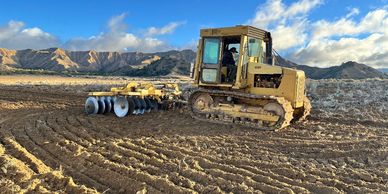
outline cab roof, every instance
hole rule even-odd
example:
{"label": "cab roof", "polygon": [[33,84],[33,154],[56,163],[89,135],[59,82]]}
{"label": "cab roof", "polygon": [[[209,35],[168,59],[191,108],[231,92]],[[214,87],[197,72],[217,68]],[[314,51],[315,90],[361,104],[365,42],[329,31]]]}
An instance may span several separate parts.
{"label": "cab roof", "polygon": [[239,26],[231,27],[215,28],[201,29],[200,34],[201,37],[211,37],[230,36],[238,36],[245,35],[256,38],[263,39],[268,36],[267,34],[268,32],[264,30],[251,26],[247,26],[237,25]]}

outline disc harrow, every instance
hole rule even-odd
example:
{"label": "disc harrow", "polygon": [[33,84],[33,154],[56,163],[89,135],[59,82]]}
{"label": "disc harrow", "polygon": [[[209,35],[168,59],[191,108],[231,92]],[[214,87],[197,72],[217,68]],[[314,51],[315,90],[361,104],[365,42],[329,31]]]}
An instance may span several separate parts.
{"label": "disc harrow", "polygon": [[183,107],[182,93],[178,85],[173,83],[154,84],[146,82],[139,83],[137,82],[131,82],[123,87],[114,87],[108,92],[90,92],[85,102],[85,114],[104,114],[112,112],[118,117],[124,117],[127,115],[140,115],[154,111],[161,110],[175,109]]}

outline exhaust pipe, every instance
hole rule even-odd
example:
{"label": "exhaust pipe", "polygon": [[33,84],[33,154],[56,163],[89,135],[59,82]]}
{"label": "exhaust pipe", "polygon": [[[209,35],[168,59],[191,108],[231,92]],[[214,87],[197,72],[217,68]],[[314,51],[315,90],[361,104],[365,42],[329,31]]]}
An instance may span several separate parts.
{"label": "exhaust pipe", "polygon": [[190,78],[194,78],[194,64],[192,61],[190,64]]}

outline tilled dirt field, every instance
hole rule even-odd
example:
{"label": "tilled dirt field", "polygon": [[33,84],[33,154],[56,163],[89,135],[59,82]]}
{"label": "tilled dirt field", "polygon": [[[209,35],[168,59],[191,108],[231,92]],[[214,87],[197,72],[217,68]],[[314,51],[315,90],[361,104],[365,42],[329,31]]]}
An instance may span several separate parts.
{"label": "tilled dirt field", "polygon": [[[362,120],[353,118],[351,114],[343,113],[342,117],[320,117],[322,111],[315,111],[307,122],[297,124],[278,132],[257,131],[253,129],[214,124],[193,120],[185,110],[151,113],[141,116],[131,116],[120,119],[111,114],[86,116],[83,112],[83,105],[86,94],[80,91],[82,86],[68,85],[65,90],[60,86],[34,86],[0,85],[0,193],[24,192],[95,193],[230,193],[384,193],[388,192],[388,122],[383,120]],[[387,114],[380,117],[386,119]]]}

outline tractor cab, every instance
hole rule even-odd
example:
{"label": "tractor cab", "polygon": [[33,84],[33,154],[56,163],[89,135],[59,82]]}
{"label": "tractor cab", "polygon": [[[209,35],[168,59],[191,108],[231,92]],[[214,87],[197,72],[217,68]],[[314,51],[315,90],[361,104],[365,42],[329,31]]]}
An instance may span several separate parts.
{"label": "tractor cab", "polygon": [[208,86],[243,88],[246,82],[249,62],[263,63],[272,64],[272,43],[270,35],[268,32],[249,26],[235,26],[237,27],[201,29],[201,38],[198,45],[198,50],[194,74],[195,83],[199,85]]}
{"label": "tractor cab", "polygon": [[237,65],[240,59],[239,55],[240,51],[241,36],[227,36],[225,37],[203,37],[203,54],[201,58],[202,62],[202,69],[201,82],[206,83],[214,83],[231,84],[235,81]]}

